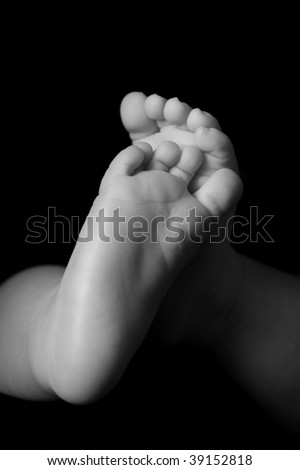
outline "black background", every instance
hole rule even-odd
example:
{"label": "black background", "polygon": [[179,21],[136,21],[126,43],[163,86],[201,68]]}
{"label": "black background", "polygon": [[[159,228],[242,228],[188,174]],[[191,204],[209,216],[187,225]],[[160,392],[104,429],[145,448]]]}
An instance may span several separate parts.
{"label": "black background", "polygon": [[[166,19],[158,23],[153,31],[141,21],[112,26],[116,18],[98,15],[99,24],[37,22],[33,27],[15,28],[8,37],[5,96],[9,105],[5,113],[2,182],[2,264],[1,275],[3,279],[21,269],[38,264],[66,264],[75,244],[25,244],[27,218],[35,214],[47,216],[47,206],[55,206],[65,217],[78,216],[82,222],[98,189],[105,168],[118,152],[130,143],[119,119],[119,103],[127,92],[137,90],[147,94],[156,93],[169,98],[175,96],[216,116],[234,144],[246,190],[238,209],[239,214],[247,216],[250,205],[258,205],[262,213],[276,214],[269,226],[275,244],[245,244],[238,249],[245,254],[292,273],[299,273],[298,188],[298,151],[297,58],[292,26],[279,16],[275,22],[268,17],[252,21],[250,27],[244,29],[243,18],[238,21],[240,27],[233,31],[226,24],[221,31],[214,23],[208,25],[209,34],[203,28],[203,20],[197,25],[188,22],[183,29],[169,19],[172,27],[165,33]],[[101,403],[80,407],[62,403],[33,403],[1,396],[2,448],[107,448],[208,448],[296,448],[300,444],[287,429],[272,420],[206,352],[184,347],[150,352],[145,345],[135,357],[118,386]],[[111,26],[103,33],[104,23]],[[229,40],[229,30],[234,38]]]}

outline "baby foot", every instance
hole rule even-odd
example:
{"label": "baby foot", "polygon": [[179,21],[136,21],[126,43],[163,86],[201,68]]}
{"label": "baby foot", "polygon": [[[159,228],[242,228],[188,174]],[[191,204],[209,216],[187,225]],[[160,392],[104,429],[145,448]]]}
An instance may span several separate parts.
{"label": "baby foot", "polygon": [[[221,130],[219,123],[212,115],[197,108],[193,109],[188,105],[175,98],[167,100],[155,94],[148,97],[139,92],[132,92],[125,96],[122,101],[120,111],[123,124],[128,132],[133,143],[148,142],[154,150],[163,142],[171,141],[177,144],[181,149],[188,145],[198,146],[202,153],[203,163],[192,180],[189,189],[193,192],[200,188],[203,183],[216,171],[223,168],[228,168],[238,173],[238,168],[233,146],[230,140]],[[154,164],[149,168],[156,168]]]}
{"label": "baby foot", "polygon": [[[210,338],[216,339],[222,329],[221,325],[228,323],[225,317],[234,303],[234,296],[237,290],[234,280],[240,270],[238,259],[227,238],[222,242],[210,244],[207,237],[195,256],[180,273],[166,295],[157,315],[152,330],[165,343],[176,343],[184,340],[193,341],[201,336],[202,343]],[[221,192],[226,182],[223,178],[225,169],[238,173],[238,167],[233,146],[228,137],[223,133],[217,120],[210,114],[191,107],[175,98],[167,100],[157,95],[152,95],[147,98],[143,93],[134,92],[126,95],[121,104],[121,116],[123,123],[135,145],[142,145],[141,142],[148,142],[154,149],[166,140],[171,140],[182,148],[192,144],[201,150],[202,163],[189,184],[189,192],[200,191],[219,174],[218,182],[219,186],[216,190],[220,191],[218,200],[222,200]],[[233,184],[227,187],[227,197],[232,194],[232,204],[227,204],[227,209],[222,211],[222,224],[226,227],[227,220],[234,212],[234,207],[242,193],[242,184],[236,173],[232,180]],[[204,205],[209,208],[210,213],[216,215],[221,213],[211,192]],[[157,168],[158,164],[154,159],[148,164],[148,168]]]}
{"label": "baby foot", "polygon": [[[199,217],[226,211],[235,204],[239,185],[238,177],[229,169],[220,169],[197,190],[192,195],[187,188],[202,163],[202,153],[197,147],[188,145],[181,150],[177,144],[172,142],[160,143],[154,152],[149,144],[140,142],[138,146],[131,146],[124,150],[113,160],[102,181],[99,194],[95,200],[65,272],[54,302],[55,310],[47,326],[49,357],[49,379],[56,394],[72,403],[82,403],[97,399],[110,390],[120,378],[151,325],[156,311],[165,293],[180,270],[196,250],[196,246],[189,237],[195,236],[195,227],[184,219],[193,208]],[[180,223],[181,231],[176,230],[174,239],[174,226],[166,224],[170,217]],[[161,169],[142,171],[150,162]],[[91,231],[93,235],[90,241],[83,241]],[[132,224],[133,216],[140,229]],[[165,239],[170,234],[171,240]]]}

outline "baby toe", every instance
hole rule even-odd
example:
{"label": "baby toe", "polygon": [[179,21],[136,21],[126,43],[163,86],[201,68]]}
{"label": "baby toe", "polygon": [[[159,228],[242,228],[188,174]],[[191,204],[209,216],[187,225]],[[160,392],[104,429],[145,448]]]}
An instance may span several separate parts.
{"label": "baby toe", "polygon": [[164,116],[167,121],[172,124],[180,125],[184,125],[186,124],[187,118],[191,110],[191,107],[185,103],[182,102],[177,99],[179,98],[170,98],[166,103],[164,109]]}
{"label": "baby toe", "polygon": [[142,150],[144,154],[144,160],[142,164],[143,168],[148,164],[151,159],[153,155],[153,150],[150,144],[146,142],[140,141],[138,143],[137,141],[134,145]]}
{"label": "baby toe", "polygon": [[210,114],[206,112],[202,111],[198,108],[194,108],[190,113],[187,119],[187,126],[190,131],[195,132],[200,126],[211,127],[218,129],[221,129],[219,124],[217,120]]}
{"label": "baby toe", "polygon": [[203,155],[200,149],[194,146],[187,146],[183,148],[181,156],[179,160],[175,166],[170,170],[170,173],[178,177],[185,182],[187,186],[193,178],[196,172],[200,167],[203,160]]}
{"label": "baby toe", "polygon": [[166,141],[159,145],[155,151],[153,157],[150,161],[147,169],[151,170],[155,170],[168,171],[177,163],[181,155],[181,151],[178,145],[170,141]]}
{"label": "baby toe", "polygon": [[131,139],[133,140],[142,138],[152,134],[152,133],[157,132],[158,128],[156,121],[152,119],[146,114],[145,109],[145,105],[146,97],[143,93],[137,92],[132,92],[125,96],[122,101],[120,109],[121,119],[125,128],[130,134]]}
{"label": "baby toe", "polygon": [[[145,157],[145,153],[148,152],[150,152],[149,148],[147,147],[146,152],[143,151],[143,149],[135,145],[131,145],[125,149],[120,152],[114,159],[111,163],[108,170],[108,177],[113,178],[117,176],[130,176],[144,163]],[[150,149],[152,150],[149,144]]]}
{"label": "baby toe", "polygon": [[217,129],[213,128],[208,128],[203,126],[198,128],[194,134],[194,144],[198,147],[204,152],[215,158],[220,166],[227,166],[233,169],[237,170],[237,166],[236,162],[234,149],[232,144],[228,136],[221,131]]}
{"label": "baby toe", "polygon": [[226,168],[224,168],[217,171],[202,185],[200,189],[193,194],[196,198],[207,210],[212,216],[221,216],[227,213],[236,206],[242,194],[243,186],[240,178],[235,172]]}
{"label": "baby toe", "polygon": [[150,119],[160,121],[164,120],[164,108],[167,100],[164,98],[156,94],[153,94],[146,98],[145,103],[145,110],[146,114]]}

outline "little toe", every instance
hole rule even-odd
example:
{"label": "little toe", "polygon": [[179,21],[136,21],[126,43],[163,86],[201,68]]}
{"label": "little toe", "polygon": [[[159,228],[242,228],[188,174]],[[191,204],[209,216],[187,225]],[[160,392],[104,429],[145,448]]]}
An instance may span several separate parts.
{"label": "little toe", "polygon": [[187,119],[187,126],[190,131],[194,132],[201,126],[210,127],[215,128],[220,130],[221,128],[216,118],[209,113],[202,111],[198,108],[194,108],[190,113]]}
{"label": "little toe", "polygon": [[154,170],[169,171],[179,160],[181,155],[181,151],[179,146],[173,142],[167,141],[159,145],[153,154],[153,158],[151,159],[147,168],[149,170]]}
{"label": "little toe", "polygon": [[222,216],[227,213],[236,206],[242,194],[243,189],[243,185],[238,175],[234,171],[224,168],[217,171],[202,185],[200,189],[193,194],[196,198],[206,209],[210,215],[217,216]]}
{"label": "little toe", "polygon": [[167,121],[172,124],[181,125],[186,125],[187,118],[191,111],[191,107],[185,103],[178,100],[178,98],[170,98],[166,103],[164,109],[164,116],[166,120]]}
{"label": "little toe", "polygon": [[152,119],[146,114],[145,109],[145,105],[146,97],[143,93],[139,92],[133,92],[126,95],[121,102],[120,111],[122,121],[125,128],[130,134],[132,140],[140,139],[158,131],[158,127],[156,121]]}
{"label": "little toe", "polygon": [[233,169],[237,170],[237,167],[233,145],[227,135],[221,131],[217,129],[213,128],[208,128],[203,126],[198,128],[194,134],[194,144],[198,147],[204,152],[215,158],[220,166],[227,166]]}
{"label": "little toe", "polygon": [[200,167],[203,160],[203,155],[200,149],[194,146],[187,146],[183,148],[181,156],[175,167],[171,168],[170,173],[178,177],[184,181],[187,186],[193,178],[196,172]]}
{"label": "little toe", "polygon": [[[146,151],[139,147],[134,145],[128,147],[120,152],[111,163],[108,170],[109,177],[123,176],[127,175],[128,176],[132,175],[144,162],[146,158],[150,158],[152,155],[152,150],[150,145],[143,143],[147,148],[145,147]],[[149,154],[151,148],[151,156]]]}

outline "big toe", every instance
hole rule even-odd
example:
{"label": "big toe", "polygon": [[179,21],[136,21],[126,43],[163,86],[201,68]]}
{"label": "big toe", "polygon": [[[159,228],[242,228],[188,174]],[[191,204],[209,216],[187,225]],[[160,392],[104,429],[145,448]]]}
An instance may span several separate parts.
{"label": "big toe", "polygon": [[100,188],[100,192],[106,186],[112,182],[116,177],[121,176],[132,176],[136,171],[140,171],[147,162],[152,158],[153,154],[152,148],[148,143],[143,143],[137,146],[132,145],[121,151],[114,159],[111,163],[104,176],[101,183]]}
{"label": "big toe", "polygon": [[131,92],[124,97],[121,103],[120,112],[122,121],[125,128],[130,134],[131,140],[139,139],[143,138],[157,132],[158,128],[156,121],[152,119],[146,114],[145,110],[145,106],[146,96],[141,92]]}

